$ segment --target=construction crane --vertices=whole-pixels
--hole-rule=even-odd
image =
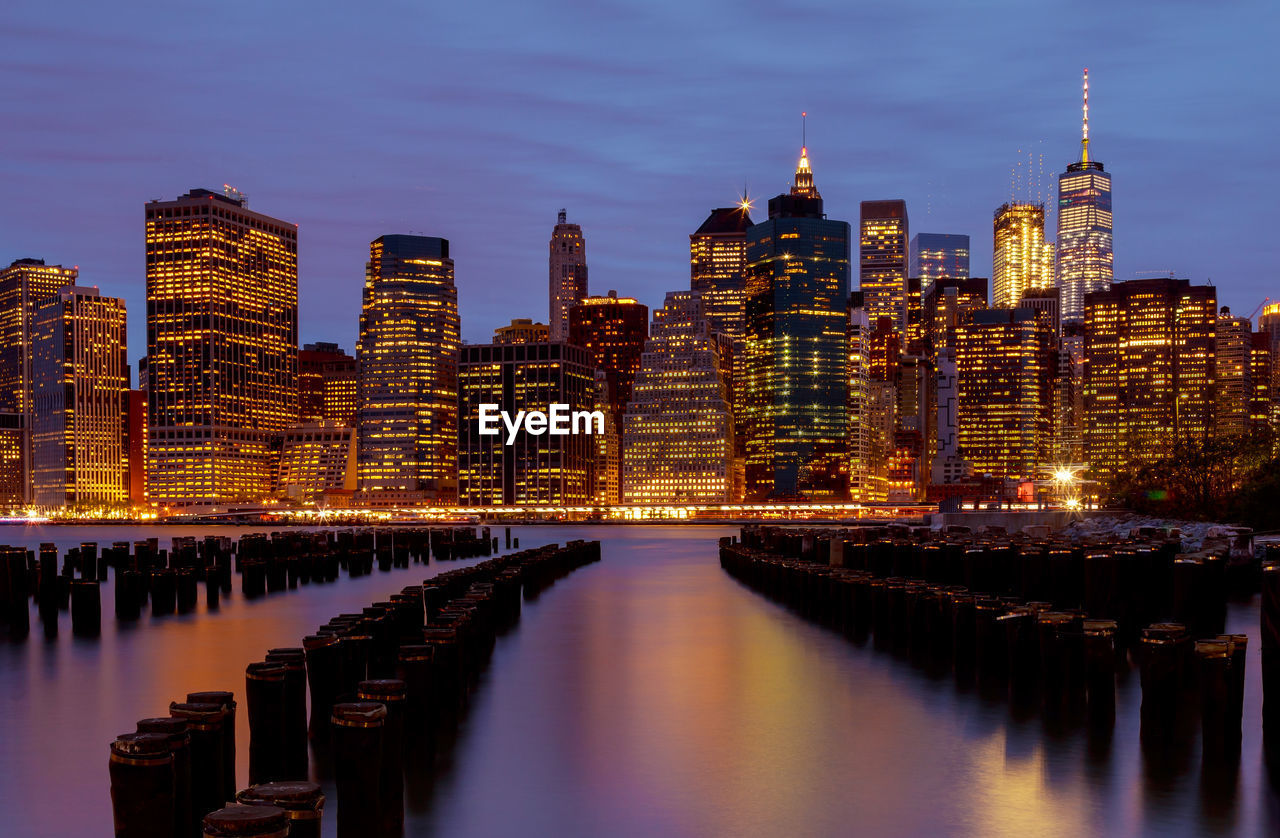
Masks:
[[[1270,297],[1266,297],[1249,316],[1249,320],[1253,321],[1267,304],[1271,301]]]

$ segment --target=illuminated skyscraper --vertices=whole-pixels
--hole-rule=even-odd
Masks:
[[[923,292],[936,280],[942,277],[962,279],[969,277],[970,251],[970,238],[966,235],[954,234],[920,233],[910,238],[908,276],[920,278]]]
[[[547,324],[535,323],[530,319],[513,319],[509,325],[495,329],[493,343],[512,345],[521,344],[540,343],[549,341],[550,330]]]
[[[1025,308],[975,311],[957,331],[956,363],[958,390],[958,432],[959,454],[971,464],[975,474],[1018,479],[1036,478],[1038,470],[1050,460],[1053,356],[1049,324],[1044,313]]]
[[[125,504],[128,500],[128,449],[126,444],[127,392],[130,383],[126,354],[126,317],[124,300],[100,296],[97,289],[71,286],[61,290],[55,299],[38,309],[33,326],[32,367],[33,384],[32,471],[33,503],[47,507]]]
[[[1243,433],[1248,424],[1253,393],[1250,381],[1251,377],[1253,333],[1251,321],[1247,317],[1232,316],[1229,308],[1223,306],[1217,319],[1215,336],[1216,380],[1216,427],[1219,432]]]
[[[1114,283],[1109,290],[1086,295],[1085,341],[1084,446],[1092,476],[1105,484],[1122,470],[1157,455],[1173,437],[1210,435],[1214,429],[1216,364],[1215,359],[1217,312],[1215,287],[1193,285],[1187,279],[1145,279]]]
[[[847,496],[848,441],[847,301],[849,294],[850,229],[846,222],[827,219],[813,179],[806,148],[802,151],[792,190],[769,201],[769,219],[748,229],[747,335],[744,359],[744,408],[747,432],[745,478],[747,499],[842,499]]]
[[[244,196],[228,188],[225,195],[198,188],[173,201],[151,201],[145,207],[146,243],[148,443],[148,492],[152,502],[167,506],[255,502],[271,493],[275,476],[274,435],[297,420],[297,226],[248,209]]]
[[[909,232],[906,204],[903,200],[861,202],[859,253],[860,288],[869,320],[874,324],[882,316],[892,317],[895,330],[904,330],[906,322],[906,290]]]
[[[16,432],[21,438],[21,463],[24,499],[30,499],[31,449],[30,430],[33,424],[32,403],[32,327],[36,311],[42,305],[56,298],[60,290],[75,284],[79,269],[46,264],[42,259],[18,259],[0,272],[0,411],[14,413],[21,417]]]
[[[667,292],[663,309],[655,311],[650,338],[646,343],[632,398],[624,416],[622,478],[624,502],[633,504],[716,503],[732,501],[733,426],[727,388],[716,337],[706,316],[698,292]]]
[[[1078,322],[1084,319],[1084,299],[1086,294],[1107,290],[1113,278],[1113,235],[1110,175],[1105,172],[1102,163],[1089,157],[1088,72],[1086,68],[1084,75],[1084,111],[1080,161],[1071,163],[1058,178],[1058,203],[1056,268],[1057,284],[1062,292],[1062,318],[1064,322]]]
[[[431,503],[448,506],[457,499],[457,354],[461,342],[453,264],[447,239],[412,235],[385,235],[370,243],[356,355],[359,379],[358,442],[357,454],[358,486],[362,500],[373,505]]]
[[[1044,240],[1044,205],[1037,203],[1006,203],[996,210],[994,217],[993,308],[1014,308],[1027,290],[1053,287],[1053,247]]]
[[[480,434],[480,405],[489,404],[513,417],[520,411],[548,411],[553,404],[567,405],[571,424],[574,412],[591,413],[595,411],[595,377],[589,351],[560,341],[531,344],[464,345],[460,350],[458,401],[459,505],[467,506],[524,505],[586,505],[591,503],[591,472],[595,456],[596,436],[604,424],[604,415],[578,422],[577,433],[553,434],[548,431],[537,435],[527,428],[518,431],[512,444],[508,445],[508,431],[500,420],[498,435]]]
[[[714,209],[694,234],[690,235],[691,289],[701,294],[706,316],[713,329],[736,340],[744,337],[746,314],[746,230],[752,226],[746,201],[736,207]]]
[[[334,343],[306,344],[299,353],[299,423],[331,422],[354,429],[358,404],[358,381],[356,360]]]
[[[550,340],[557,342],[568,341],[569,333],[568,312],[571,307],[588,296],[588,277],[584,239],[580,225],[567,223],[565,210],[561,208],[549,245]]]
[[[603,370],[608,394],[609,424],[620,441],[623,425],[623,416],[632,397],[634,380],[639,371],[648,333],[648,307],[631,298],[620,297],[612,290],[605,296],[588,297],[569,309],[569,343],[587,349],[595,369]],[[626,452],[619,441],[615,445],[620,470],[625,467]],[[616,495],[608,502],[617,503],[621,497]],[[610,453],[607,448],[601,451],[607,457]],[[602,463],[600,468],[608,468],[607,463]]]

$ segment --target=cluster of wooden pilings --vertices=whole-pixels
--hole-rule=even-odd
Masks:
[[[70,610],[73,634],[92,638],[101,632],[103,583],[113,576],[114,614],[119,621],[135,621],[148,609],[153,617],[195,612],[202,593],[208,611],[219,608],[222,597],[231,594],[234,576],[239,575],[242,596],[251,600],[303,585],[334,582],[344,573],[351,577],[370,574],[375,566],[382,572],[430,561],[487,557],[498,549],[498,538],[491,535],[489,527],[434,528],[319,531],[289,531],[243,535],[236,541],[220,536],[173,538],[171,550],[160,549],[158,539],[114,543],[108,548],[88,541],[60,556],[54,544],[41,544],[38,551],[0,545],[0,622],[11,640],[25,640],[30,632],[30,603],[34,600],[45,638],[57,637],[59,613]],[[507,548],[511,546],[510,527],[506,529]]]
[[[1006,695],[1015,714],[1037,708],[1054,719],[1077,719],[1108,730],[1114,725],[1117,675],[1126,666],[1139,669],[1142,691],[1141,736],[1145,753],[1154,758],[1195,738],[1197,726],[1205,762],[1239,760],[1248,636],[1223,633],[1229,592],[1246,592],[1262,580],[1264,677],[1277,679],[1272,697],[1280,693],[1280,621],[1280,564],[1229,563],[1225,555],[1183,555],[1178,541],[1159,534],[1083,542],[991,532],[874,527],[839,530],[744,527],[739,538],[720,539],[722,568],[747,586],[858,642],[907,657],[935,674],[950,673],[960,685],[976,685],[987,695]],[[1280,698],[1275,698],[1275,728],[1280,734]]]
[[[571,571],[600,559],[600,542],[576,541],[508,554],[439,574],[356,613],[338,614],[295,647],[270,648],[262,661],[247,665],[243,711],[248,715],[249,786],[237,792],[235,718],[239,708],[232,692],[195,692],[170,705],[170,717],[140,720],[136,733],[123,734],[112,743],[110,765],[115,834],[119,838],[157,838],[161,836],[318,836],[325,799],[311,778],[311,751],[327,761],[335,781],[338,836],[397,836],[403,833],[405,759],[411,749],[430,748],[439,732],[456,725],[499,635],[519,622],[522,599],[531,599]]]

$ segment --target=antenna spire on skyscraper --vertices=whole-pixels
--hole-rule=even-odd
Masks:
[[[1088,70],[1086,66],[1083,73],[1083,107],[1082,140],[1081,163],[1088,163],[1089,125],[1089,91]]]
[[[801,156],[797,168],[791,192],[792,195],[819,198],[820,196],[813,184],[813,177],[807,154],[807,112],[802,112],[802,145]]]

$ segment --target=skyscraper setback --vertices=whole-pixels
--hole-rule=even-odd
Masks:
[[[1011,202],[1002,205],[994,214],[993,290],[992,308],[1014,308],[1020,303],[1023,293],[1028,290],[1053,287],[1053,247],[1044,240],[1044,204]]]
[[[874,325],[880,317],[887,316],[893,318],[894,327],[900,331],[906,328],[906,306],[909,229],[906,205],[901,199],[880,201],[862,201],[860,211],[859,264],[860,286],[868,319]]]
[[[167,506],[203,505],[259,500],[273,491],[273,436],[297,419],[297,225],[249,210],[243,196],[229,188],[224,194],[196,188],[174,201],[152,201],[145,206],[146,242],[148,442],[148,482],[151,501]]]
[[[566,210],[561,209],[549,245],[550,341],[559,342],[568,340],[568,312],[571,307],[588,296],[588,283],[585,244],[580,225],[568,223]]]
[[[791,191],[769,200],[769,219],[747,230],[747,335],[742,386],[747,435],[745,476],[747,499],[842,499],[847,495],[848,407],[846,308],[849,292],[849,224],[825,218],[822,196],[815,187],[806,148],[802,150]]]
[[[366,272],[357,349],[359,399],[357,464],[359,490],[370,504],[428,502],[448,505],[457,498],[457,354],[461,342],[453,264],[447,239],[410,235],[385,235],[371,242]]]
[[[1062,293],[1062,318],[1064,322],[1078,322],[1084,319],[1084,299],[1087,294],[1107,290],[1113,279],[1111,177],[1105,171],[1102,163],[1089,156],[1088,69],[1084,73],[1084,93],[1083,122],[1080,160],[1072,163],[1058,177],[1058,196],[1056,278]]]

